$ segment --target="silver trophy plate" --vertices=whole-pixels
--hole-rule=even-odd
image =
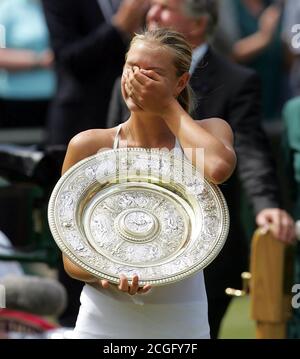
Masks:
[[[113,283],[119,283],[119,274],[124,274],[130,279],[137,273],[140,285],[149,284],[153,286],[163,285],[181,280],[206,267],[219,253],[227,237],[229,226],[229,214],[223,195],[217,186],[210,183],[185,159],[175,154],[164,151],[135,148],[104,151],[83,160],[68,170],[57,183],[51,195],[48,210],[49,225],[54,239],[61,250],[71,261],[97,277],[108,280]]]

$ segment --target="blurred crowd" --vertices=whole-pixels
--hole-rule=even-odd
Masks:
[[[31,143],[43,150],[58,146],[65,148],[73,136],[82,131],[94,128],[106,128],[126,120],[127,112],[122,107],[120,96],[120,80],[126,52],[132,35],[150,24],[166,27],[173,27],[171,16],[182,2],[186,2],[197,13],[202,6],[203,0],[153,0],[0,0],[0,130],[21,129],[26,133],[36,128],[42,129],[44,134],[39,143]],[[202,62],[200,70],[191,69],[192,78],[191,83],[195,93],[200,89],[207,102],[199,103],[198,116],[209,117],[225,117],[237,135],[237,147],[247,141],[247,146],[265,151],[265,159],[271,154],[260,142],[274,141],[281,146],[272,146],[273,158],[284,161],[286,170],[280,176],[281,187],[287,186],[293,189],[292,196],[284,190],[284,198],[279,200],[272,179],[273,173],[264,160],[248,162],[246,150],[239,158],[244,167],[238,175],[240,182],[246,181],[245,188],[233,186],[238,199],[244,191],[253,209],[256,225],[263,226],[277,214],[289,222],[288,211],[296,221],[300,216],[300,0],[207,0],[203,14],[207,21],[199,21],[199,28],[205,27],[208,35],[201,43],[195,43],[194,48]],[[220,324],[230,300],[219,297],[208,285],[209,306],[221,309],[216,322],[212,325],[213,337],[217,337]],[[73,299],[62,316],[62,325],[73,326],[78,303]],[[59,279],[69,290],[68,294],[79,299],[80,285],[71,283],[60,267]],[[218,97],[218,90],[223,87],[236,89],[223,107],[212,96]],[[294,337],[300,337],[300,312],[295,312],[290,331]],[[217,76],[222,67],[230,69],[237,64],[242,65],[231,72],[242,79]],[[250,175],[249,165],[253,172],[261,173],[261,179],[265,181],[260,190],[260,181],[251,183],[245,174]],[[298,245],[294,283],[300,283],[300,250]],[[237,272],[247,269],[247,263],[238,258]],[[260,196],[260,192],[271,193],[268,199],[259,202],[254,199]],[[243,236],[242,224],[237,224],[236,236]],[[253,128],[257,132],[255,140],[247,139]],[[207,81],[207,71],[220,80]],[[233,284],[225,281],[220,291],[227,285],[239,285],[233,278]],[[235,219],[238,208],[233,206],[231,216]],[[178,26],[176,30],[188,33],[189,29]],[[278,234],[278,238],[290,235],[286,229],[284,233]],[[247,245],[242,244],[236,246],[242,252]],[[283,211],[271,212],[262,212],[275,208]],[[211,59],[204,54],[214,51]],[[243,136],[237,126],[244,126]],[[208,273],[207,278],[214,279],[214,274]],[[219,274],[224,268],[221,264],[218,268]],[[245,124],[236,124],[237,118]],[[256,98],[251,102],[252,92]],[[262,131],[267,130],[268,139]],[[249,72],[245,68],[254,70]]]
[[[144,26],[145,6],[140,1],[133,10],[125,3],[118,9],[119,1],[112,1],[112,5],[104,5],[106,1],[95,1],[84,5],[79,1],[75,2],[74,8],[70,9],[67,1],[62,5],[45,1],[43,9],[41,1],[31,0],[0,0],[1,43],[6,47],[1,49],[0,64],[0,128],[15,127],[45,127],[47,142],[67,144],[74,133],[93,127],[105,127],[112,87],[115,79],[121,72],[126,48],[131,35]],[[296,0],[224,0],[219,2],[219,21],[211,42],[214,48],[227,56],[233,61],[254,69],[260,76],[262,88],[262,121],[282,121],[282,107],[289,99],[298,95],[299,89],[299,61],[298,57],[300,45],[298,18],[300,13],[299,4]],[[85,13],[92,15],[89,25],[85,20]],[[76,18],[82,6],[82,19]]]

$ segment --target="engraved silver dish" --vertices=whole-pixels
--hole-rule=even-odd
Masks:
[[[120,274],[125,274],[130,280],[134,274],[138,274],[140,286],[148,283],[154,286],[163,285],[181,280],[206,267],[219,253],[227,237],[229,226],[229,214],[223,195],[217,186],[210,183],[186,160],[178,155],[164,151],[135,148],[120,149],[104,151],[83,160],[68,170],[57,183],[50,198],[48,210],[49,225],[53,236],[62,252],[76,264],[99,278],[106,279],[113,283],[118,283]]]

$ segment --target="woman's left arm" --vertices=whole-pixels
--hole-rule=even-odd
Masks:
[[[212,182],[218,184],[223,182],[231,176],[236,164],[236,156],[233,147],[233,134],[231,129],[227,122],[218,118],[213,118],[200,121],[193,120],[186,111],[182,108],[175,98],[165,110],[162,117],[170,129],[179,140],[186,156],[199,170],[204,169],[204,176]]]
[[[186,156],[200,171],[204,171],[204,177],[216,184],[222,183],[230,177],[236,165],[236,157],[233,148],[233,135],[230,126],[223,120],[216,118],[199,121],[195,121],[191,117],[180,105],[171,92],[171,87],[167,79],[150,70],[140,70],[134,69],[128,71],[127,80],[125,86],[126,90],[141,109],[154,114],[162,118],[173,133],[178,138]],[[199,155],[202,148],[205,156]]]

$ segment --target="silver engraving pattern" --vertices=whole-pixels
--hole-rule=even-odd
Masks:
[[[134,148],[101,152],[78,163],[65,173],[55,187],[50,199],[48,211],[49,225],[54,238],[61,250],[74,262],[96,276],[117,283],[121,273],[131,277],[134,273],[139,273],[141,285],[147,283],[158,286],[180,280],[204,268],[214,259],[221,249],[227,237],[229,222],[228,210],[224,199],[218,187],[207,182],[188,162],[165,152]]]
[[[154,224],[154,222],[153,217],[143,211],[134,211],[128,214],[127,214],[125,218],[124,219],[124,223],[127,228],[131,231],[137,235],[141,233],[145,233],[149,232],[149,230],[153,228]]]

